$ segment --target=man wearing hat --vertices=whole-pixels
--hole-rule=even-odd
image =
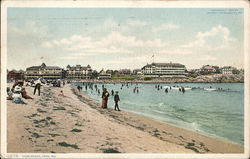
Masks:
[[[120,110],[118,106],[118,103],[120,100],[118,93],[118,91],[116,91],[115,94],[114,98],[115,104],[115,111],[117,109],[119,112]]]

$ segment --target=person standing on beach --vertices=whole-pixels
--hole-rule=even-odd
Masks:
[[[35,96],[36,90],[38,90],[38,94],[40,97],[40,93],[41,81],[39,77],[38,80],[35,81],[35,85],[34,94]]]
[[[118,92],[117,90],[114,97],[115,105],[115,109],[114,110],[118,109],[116,110],[120,111],[119,106],[118,108],[118,103],[120,100],[118,93]]]
[[[79,85],[78,84],[77,88],[80,93],[80,89],[81,89]]]
[[[108,96],[109,98],[109,93],[106,88],[103,88],[102,99],[102,108],[105,108],[103,109],[107,108]]]

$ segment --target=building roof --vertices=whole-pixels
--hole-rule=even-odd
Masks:
[[[49,69],[63,69],[57,66],[47,66],[44,68]]]
[[[33,67],[29,67],[25,70],[37,70],[41,67],[39,66],[31,66]]]
[[[45,69],[63,69],[57,66],[46,66],[43,62],[42,65],[38,66],[32,66],[27,68],[26,70],[38,70],[42,68]]]
[[[233,69],[233,67],[231,66],[225,66],[220,69]]]
[[[209,69],[215,69],[213,66],[209,65],[204,65],[206,66],[202,66],[201,70],[202,68],[202,70]]]
[[[184,67],[186,66],[178,63],[173,63],[169,62],[171,63],[156,63],[148,64],[142,68],[146,67],[157,66],[170,67]]]
[[[13,70],[7,72],[10,73],[24,73],[24,71],[20,69],[21,70],[17,70],[13,69]]]
[[[70,70],[87,70],[87,67],[79,67],[76,66],[68,68]]]
[[[78,70],[76,69],[80,70],[84,70],[91,69],[90,65],[85,66],[87,67],[79,65],[73,66],[68,65],[67,68],[67,69],[72,70]]]

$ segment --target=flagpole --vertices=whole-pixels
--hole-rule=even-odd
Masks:
[[[153,64],[154,62],[154,53],[151,58],[153,58]]]

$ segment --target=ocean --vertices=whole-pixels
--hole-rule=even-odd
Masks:
[[[111,94],[111,90],[117,91],[119,92],[120,100],[119,106],[121,110],[131,112],[142,115],[162,121],[172,125],[200,133],[205,135],[244,146],[244,83],[182,83],[160,84],[155,83],[153,84],[122,84],[115,84],[104,84],[104,86],[109,91],[110,95],[108,103],[108,108],[114,108],[113,96]],[[74,83],[74,85],[79,85],[83,87],[82,91],[86,92],[87,94],[97,101],[101,103],[102,84],[95,84],[100,91],[99,95],[94,86],[93,85],[93,90],[89,88],[85,89],[86,84],[83,86],[83,83]],[[179,87],[184,87],[185,91],[184,93],[178,90]],[[134,91],[134,87],[138,87],[138,92]],[[164,91],[168,88],[168,92]]]

